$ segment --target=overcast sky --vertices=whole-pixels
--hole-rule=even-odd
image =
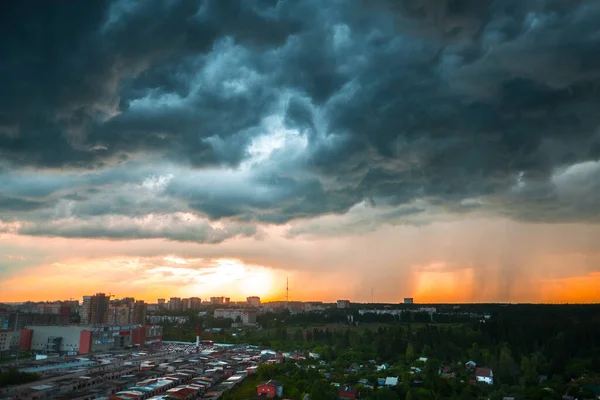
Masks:
[[[600,85],[600,3],[595,0],[257,0],[42,2],[0,2],[0,302],[78,297],[100,291],[154,301],[157,297],[226,295],[238,300],[254,294],[271,299],[283,299],[288,276],[291,299],[397,302],[410,295],[418,301],[600,302]]]

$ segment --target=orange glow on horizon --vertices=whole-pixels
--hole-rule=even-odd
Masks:
[[[289,271],[244,264],[241,260],[233,259],[203,260],[167,256],[153,259],[127,258],[103,260],[73,260],[36,267],[28,271],[26,275],[16,276],[5,281],[0,296],[0,302],[43,301],[63,300],[101,292],[110,292],[118,298],[131,296],[154,304],[158,298],[183,297],[199,297],[206,299],[211,296],[228,296],[233,301],[244,301],[249,296],[260,296],[263,302],[285,300],[285,287],[286,277],[290,277],[290,301],[321,301],[332,302],[340,298],[347,298],[355,302],[370,302],[370,298],[349,295],[349,291],[356,293],[365,285],[359,278],[352,278],[344,274],[326,274],[315,275],[307,272]],[[408,293],[398,293],[396,298],[377,299],[377,302],[400,303],[403,297],[414,297],[417,303],[461,303],[506,301],[495,299],[498,294],[494,291],[482,296],[475,283],[475,271],[471,268],[446,270],[444,265],[438,263],[416,269],[410,278],[411,284]],[[538,289],[534,290],[526,281],[514,288],[510,302],[543,303],[592,303],[599,302],[600,272],[583,276],[549,279],[539,278],[535,280]]]
[[[594,238],[600,237],[600,227],[525,225],[512,222],[479,220],[430,225],[423,227],[386,227],[365,235],[313,240],[283,237],[283,227],[267,231],[265,240],[238,239],[213,245],[167,241],[158,239],[119,241],[38,237],[0,234],[0,302],[11,302],[77,299],[98,292],[112,293],[117,297],[134,297],[154,304],[158,298],[228,296],[234,301],[243,301],[249,296],[260,296],[263,301],[285,301],[286,277],[290,283],[290,301],[316,301],[333,302],[339,298],[369,304],[373,288],[375,303],[400,303],[404,297],[413,297],[417,303],[521,302],[532,303],[600,303],[600,272],[593,272],[600,263],[600,252]]]

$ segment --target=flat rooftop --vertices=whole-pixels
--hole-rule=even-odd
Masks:
[[[97,364],[95,361],[79,361],[75,362],[59,364],[47,365],[22,369],[21,370],[22,372],[33,373],[42,372],[57,369],[67,369],[87,366]]]

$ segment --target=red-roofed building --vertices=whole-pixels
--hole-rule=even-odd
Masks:
[[[477,382],[482,382],[488,384],[493,384],[493,373],[491,369],[489,368],[485,368],[478,367],[476,370],[475,375]]]
[[[283,384],[279,382],[273,380],[269,380],[258,385],[257,388],[257,396],[265,396],[269,398],[282,397],[283,393]]]
[[[338,390],[338,395],[340,400],[349,400],[358,399],[359,397],[359,393],[357,389],[351,386],[343,386]]]

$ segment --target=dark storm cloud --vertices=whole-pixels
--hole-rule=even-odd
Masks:
[[[34,201],[21,198],[4,196],[5,195],[0,194],[0,212],[21,211],[31,211],[40,209],[49,206],[45,203],[40,201]]]
[[[62,220],[56,220],[46,223],[28,224],[18,229],[18,233],[25,235],[76,238],[132,239],[141,239],[164,238],[175,241],[205,243],[216,244],[237,236],[254,236],[257,232],[256,227],[247,225],[230,225],[219,227],[213,227],[205,220],[192,220],[188,217],[177,214],[173,215],[150,215],[144,218],[122,218],[118,217],[100,218],[90,218],[83,220],[66,219]]]
[[[211,218],[280,223],[332,213],[344,213],[363,201],[386,204],[381,219],[392,217],[421,198],[437,210],[463,213],[478,210],[529,220],[591,220],[600,215],[597,185],[600,175],[595,163],[600,155],[600,4],[592,0],[489,0],[253,1],[215,0],[211,1],[44,3],[35,7],[26,2],[1,4],[0,19],[0,162],[11,169],[26,166],[43,169],[75,166],[88,171],[85,181],[26,186],[12,181],[0,191],[4,209],[35,210],[39,202],[56,201],[73,216],[128,215],[139,216],[154,212],[193,211]],[[125,189],[116,196],[102,192],[144,181],[148,175],[126,169],[134,161],[179,165],[180,169],[212,166],[245,167],[244,176],[231,181],[194,175],[177,174],[152,196],[138,202]],[[259,162],[252,150],[259,138],[287,129],[296,132],[307,144],[272,149]],[[271,116],[281,117],[282,126],[271,128],[266,121]],[[587,165],[561,174],[572,165]]]
[[[4,3],[0,14],[0,85],[3,89],[0,95],[0,154],[6,159],[20,165],[95,167],[122,153],[163,149],[166,141],[157,139],[157,131],[168,138],[174,136],[175,151],[188,144],[207,154],[207,163],[214,162],[214,158],[200,139],[215,134],[228,134],[252,124],[252,120],[240,118],[231,122],[231,129],[219,127],[219,120],[209,121],[201,110],[216,116],[223,112],[247,114],[252,111],[246,96],[227,98],[217,91],[201,96],[184,112],[157,113],[148,121],[159,126],[148,131],[144,115],[120,115],[116,122],[108,119],[128,107],[119,101],[129,99],[127,80],[136,80],[138,76],[146,84],[144,88],[131,84],[139,93],[160,90],[184,92],[189,89],[189,82],[177,85],[177,79],[168,73],[183,71],[188,61],[209,51],[217,40],[230,36],[254,49],[278,44],[301,26],[293,16],[279,17],[275,2],[203,1],[183,1],[151,1],[139,3],[129,1],[72,3],[32,2]],[[202,127],[201,120],[205,120],[207,133],[200,132],[190,133],[190,124]],[[180,136],[191,135],[184,144]],[[202,66],[191,65],[194,70]],[[129,125],[132,120],[138,125]]]

